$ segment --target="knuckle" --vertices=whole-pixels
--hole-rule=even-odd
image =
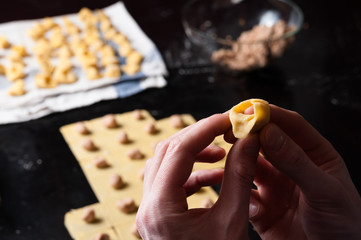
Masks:
[[[168,146],[168,142],[167,140],[163,140],[163,141],[158,142],[155,148],[155,153],[165,152],[166,151]]]
[[[242,185],[248,187],[252,185],[253,184],[254,176],[251,172],[245,170],[245,168],[242,164],[238,165],[238,166],[233,168],[233,172],[235,176],[238,181],[237,182]]]
[[[218,118],[222,116],[224,114],[218,113],[211,115],[210,119],[211,118]]]
[[[321,210],[326,210],[329,212],[339,212],[340,210],[344,211],[348,211],[350,208],[350,200],[348,196],[345,192],[345,189],[343,185],[338,182],[338,180],[334,179],[333,180],[332,187],[333,191],[320,191],[318,194],[320,195],[316,198],[308,198],[306,199],[307,201],[313,208]]]
[[[292,120],[292,121],[296,122],[305,121],[304,117],[302,115],[295,111],[289,110],[288,109],[289,115],[289,116]]]
[[[291,111],[291,113],[296,119],[300,120],[304,120],[303,116],[297,112],[295,111]]]
[[[303,150],[298,147],[291,151],[290,151],[288,155],[289,155],[288,160],[290,162],[290,166],[292,165],[293,168],[299,169],[303,169],[309,164],[309,160],[308,162],[307,159],[306,155]]]
[[[161,217],[162,216],[161,212],[157,211],[158,208],[151,203],[150,205],[149,202],[139,209],[136,216],[136,224],[139,228],[137,229],[141,229],[145,227],[145,225],[148,230],[154,229],[157,229],[158,225],[158,221]]]
[[[216,119],[221,117],[223,115],[218,113],[216,114],[214,114],[209,117],[205,118],[202,119],[197,122],[197,124],[201,126],[202,125],[207,124],[207,123],[215,121]]]
[[[181,136],[177,136],[175,137],[170,141],[167,151],[172,154],[173,153],[175,153],[179,151],[184,148],[184,140]]]

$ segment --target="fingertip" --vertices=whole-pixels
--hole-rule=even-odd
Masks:
[[[226,150],[219,146],[212,144],[211,144],[196,156],[195,159],[196,162],[207,162],[211,163],[216,162],[222,159],[226,156]]]
[[[248,114],[249,115],[254,114],[254,110],[253,105],[251,106],[246,109],[245,108],[244,114]]]
[[[203,170],[198,170],[192,173],[186,182],[183,186],[187,194],[187,196],[189,196],[196,192],[203,187],[207,186],[211,186],[219,184],[222,182],[224,171],[223,169],[201,169]]]
[[[257,224],[258,220],[264,219],[265,209],[260,200],[260,198],[258,190],[252,190],[250,195],[249,208],[249,219],[253,224]]]
[[[234,135],[232,131],[233,130],[230,130],[226,132],[223,137],[226,142],[232,144],[236,142],[237,140],[237,139]]]
[[[220,157],[221,158],[223,158],[226,154],[226,150],[223,148],[217,145],[213,144],[209,145],[206,149],[208,149],[210,152],[211,153]]]
[[[259,209],[259,204],[255,202],[250,202],[249,207],[249,217],[250,219],[254,218],[258,215]]]
[[[249,205],[249,213],[248,211],[250,221],[256,229],[260,227],[259,225],[262,220],[265,220],[265,211],[264,207],[259,200],[255,200],[251,198]]]

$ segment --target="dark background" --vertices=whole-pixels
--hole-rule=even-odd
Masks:
[[[253,97],[263,98],[274,104],[299,112],[331,142],[344,158],[354,181],[360,192],[359,155],[361,147],[361,1],[317,1],[295,0],[304,12],[305,24],[294,43],[282,58],[265,69],[239,75],[230,75],[215,69],[198,58],[198,49],[191,46],[185,35],[181,24],[180,11],[185,1],[175,0],[124,0],[126,7],[147,35],[155,42],[163,56],[169,70],[168,87],[161,89],[150,89],[129,98],[101,102],[91,106],[50,115],[37,120],[21,123],[0,126],[0,194],[2,201],[0,208],[0,239],[70,239],[63,223],[64,214],[71,209],[82,207],[97,201],[80,168],[58,130],[63,125],[81,120],[91,119],[110,113],[120,113],[139,108],[148,109],[155,118],[163,118],[175,113],[190,113],[197,119],[228,110],[232,106],[242,100]],[[44,0],[8,0],[2,2],[0,8],[0,22],[22,19],[37,18],[75,12],[84,6],[94,9],[107,6],[116,1]]]

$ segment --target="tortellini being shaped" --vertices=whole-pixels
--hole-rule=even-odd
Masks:
[[[244,138],[250,133],[257,132],[262,128],[269,122],[270,118],[270,111],[268,102],[264,100],[260,99],[249,99],[242,102],[236,105],[230,110],[229,117],[232,125],[232,129],[233,133],[236,138]],[[254,113],[252,114],[245,114],[245,110],[253,105]]]

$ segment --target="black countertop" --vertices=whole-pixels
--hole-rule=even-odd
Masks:
[[[230,75],[217,70],[199,60],[197,48],[193,48],[185,36],[181,23],[180,10],[185,2],[180,0],[168,1],[164,0],[142,1],[124,0],[126,7],[144,31],[155,43],[163,55],[169,71],[167,88],[159,89],[150,89],[128,98],[101,102],[91,106],[53,114],[34,121],[0,126],[0,194],[2,201],[0,208],[0,239],[70,239],[63,223],[64,214],[71,209],[98,202],[79,166],[59,131],[59,127],[73,122],[95,118],[110,113],[120,113],[139,108],[147,109],[157,119],[169,116],[174,113],[189,113],[198,119],[226,110],[240,101],[252,97],[263,98],[274,104],[299,112],[329,140],[344,158],[355,184],[360,192],[360,176],[358,166],[361,141],[361,1],[311,1],[299,0],[295,1],[304,11],[305,25],[293,44],[283,57],[265,69],[238,75]],[[92,9],[104,7],[116,1],[40,0],[13,0],[4,2],[0,8],[0,22],[22,19],[43,17],[75,12],[85,5]]]

